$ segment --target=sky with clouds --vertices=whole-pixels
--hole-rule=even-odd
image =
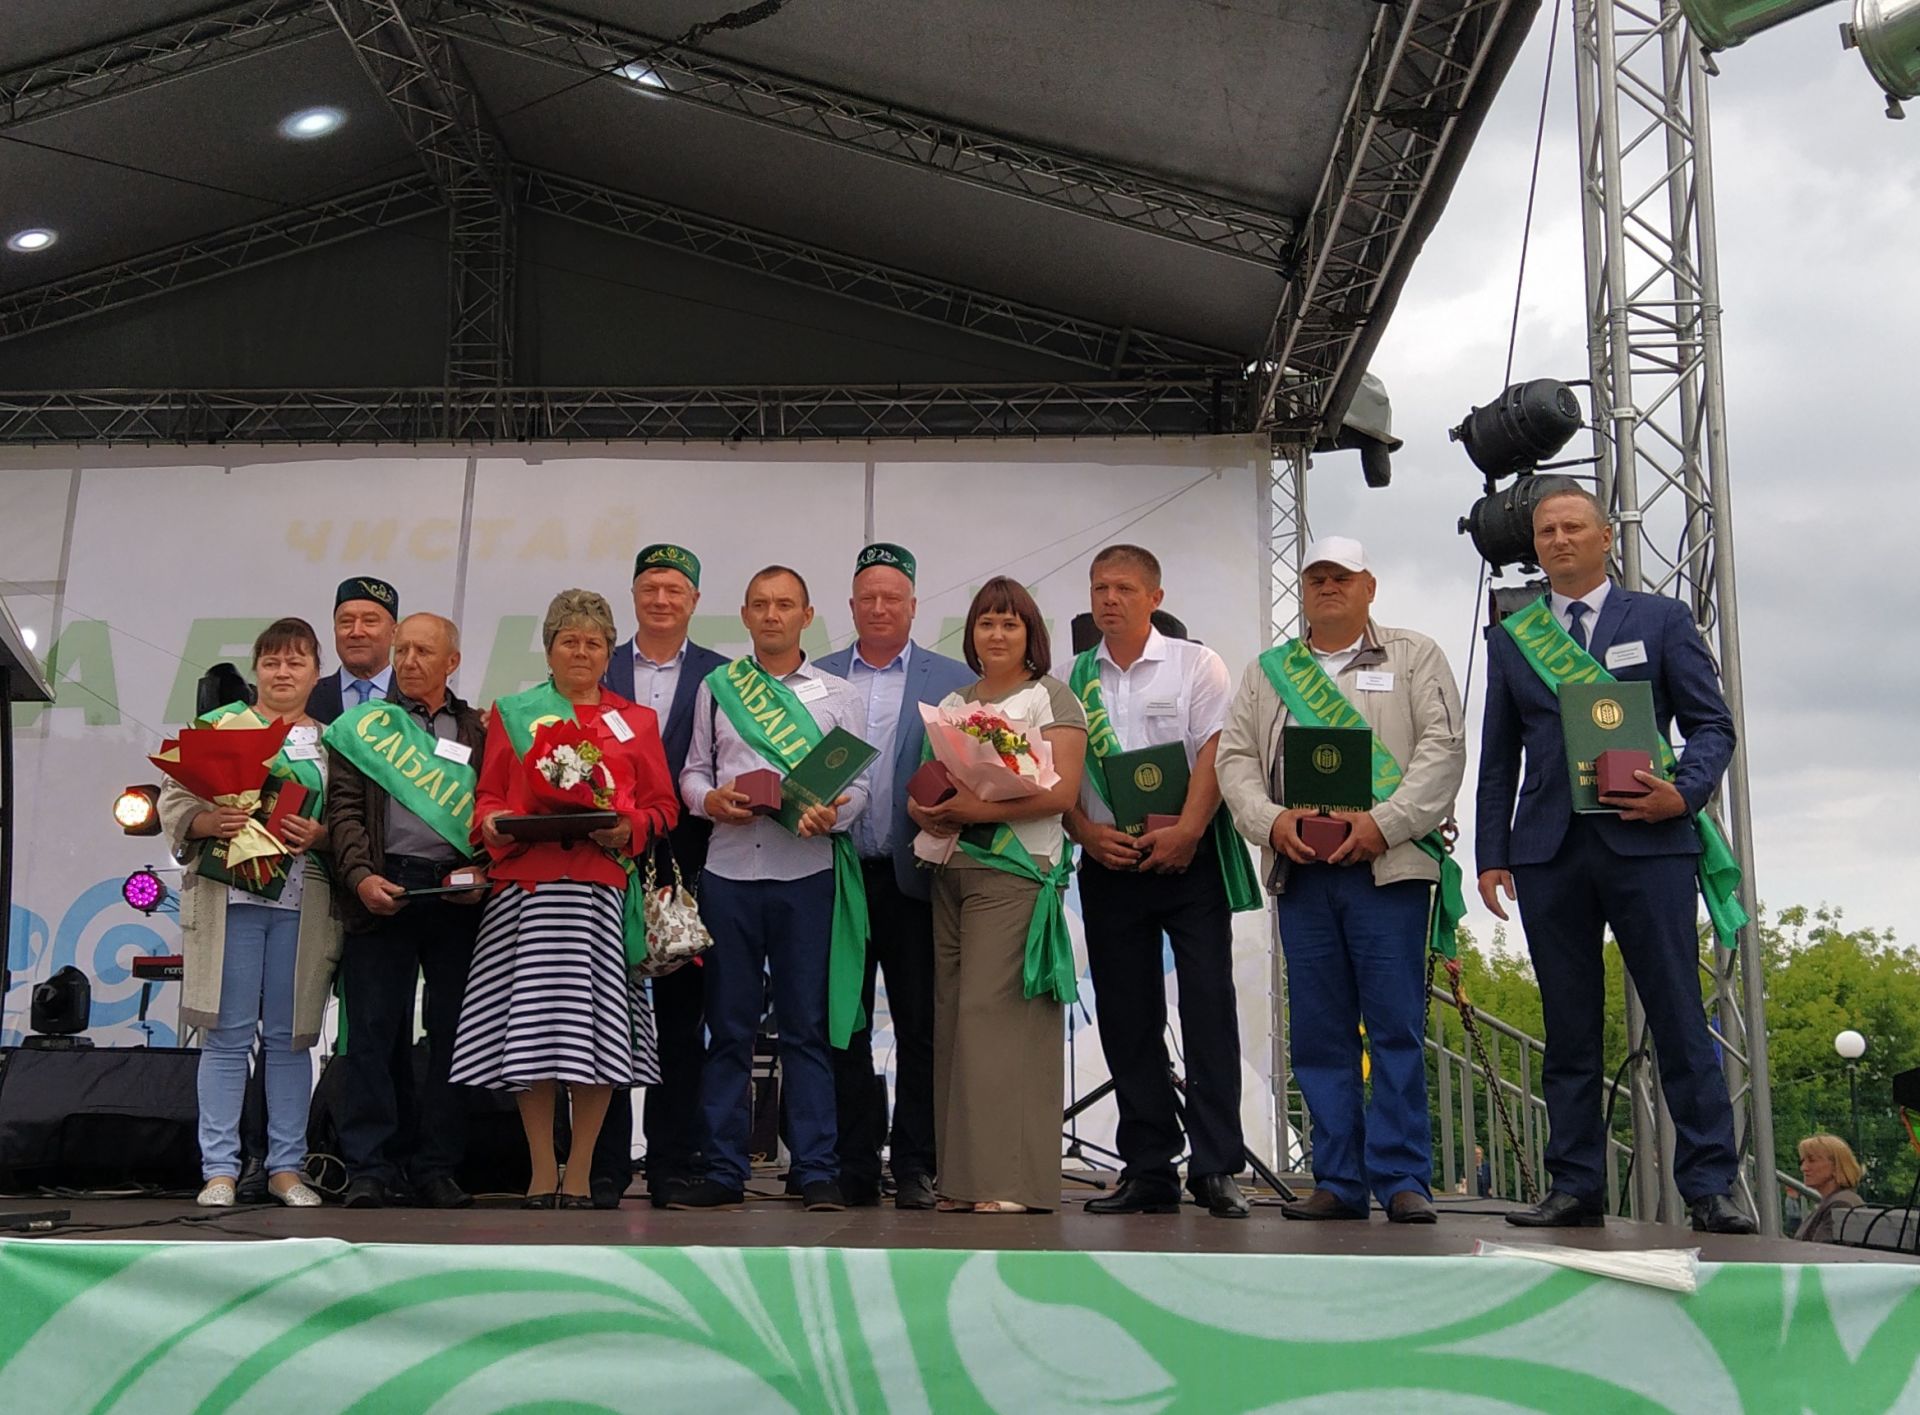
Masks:
[[[1912,351],[1920,302],[1920,118],[1894,123],[1857,53],[1841,51],[1835,29],[1846,7],[1831,6],[1719,56],[1710,94],[1724,322],[1727,412],[1758,892],[1765,907],[1837,905],[1851,924],[1893,928],[1905,944],[1920,943],[1914,740],[1920,721],[1920,586],[1912,561],[1920,506]],[[1570,23],[1551,31],[1548,4],[1505,86],[1372,364],[1393,397],[1394,432],[1404,440],[1388,490],[1365,489],[1353,453],[1322,457],[1308,479],[1314,532],[1358,534],[1379,566],[1378,618],[1434,635],[1464,673],[1480,562],[1454,523],[1480,493],[1479,476],[1445,431],[1501,389],[1531,157],[1549,38],[1558,46],[1513,376],[1586,377],[1582,243]],[[1493,921],[1475,901],[1470,924],[1486,938]],[[1469,719],[1478,725],[1482,658]],[[1473,760],[1461,812],[1470,821]],[[1585,454],[1584,432],[1568,455]]]

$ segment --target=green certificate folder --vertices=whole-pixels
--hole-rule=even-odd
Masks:
[[[1596,760],[1602,752],[1614,749],[1646,751],[1657,764],[1661,756],[1650,682],[1642,681],[1563,683],[1558,693],[1574,812],[1579,813],[1615,813],[1616,809],[1599,803],[1596,785]]]
[[[1117,827],[1130,836],[1143,834],[1146,817],[1157,814],[1178,816],[1184,807],[1190,778],[1184,743],[1176,742],[1108,755],[1100,761]]]
[[[782,805],[775,818],[789,831],[797,834],[800,816],[812,806],[834,802],[878,754],[877,749],[843,729],[835,727],[794,768],[782,781]]]
[[[1322,811],[1365,811],[1372,808],[1372,735],[1370,729],[1319,727],[1289,722],[1282,731],[1282,765],[1286,808]]]

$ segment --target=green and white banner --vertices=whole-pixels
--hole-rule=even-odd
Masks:
[[[0,1244],[0,1409],[57,1413],[272,1412],[719,1411],[1295,1412],[1740,1412],[1871,1412],[1920,1409],[1920,1265],[1702,1265],[1699,1291],[1687,1296],[1514,1259],[693,1248],[359,1246],[326,1239],[228,1244],[20,1240]]]

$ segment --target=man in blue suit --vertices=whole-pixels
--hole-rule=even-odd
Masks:
[[[372,698],[385,699],[391,696],[393,676],[391,654],[397,630],[398,598],[396,587],[373,576],[355,576],[344,581],[337,587],[333,623],[339,670],[318,680],[308,702],[308,713],[320,724],[331,724],[348,707],[357,706]]]
[[[820,659],[820,669],[849,681],[866,709],[863,739],[880,749],[867,774],[872,805],[851,827],[862,861],[871,929],[862,1002],[871,1019],[877,970],[883,970],[895,1040],[897,1084],[891,1140],[891,1160],[898,1209],[933,1209],[936,1164],[933,1103],[933,945],[929,871],[916,869],[911,845],[916,830],[906,814],[906,784],[919,765],[926,730],[916,706],[937,703],[976,680],[967,666],[912,642],[916,562],[906,548],[876,542],[857,556],[850,605],[858,637],[855,645]],[[879,1203],[885,1106],[874,1084],[870,1023],[834,1054],[841,1187],[850,1206]]]
[[[1600,1227],[1605,1203],[1603,1092],[1603,940],[1610,925],[1643,1003],[1675,1132],[1676,1181],[1698,1231],[1752,1233],[1755,1225],[1730,1199],[1738,1162],[1729,1097],[1702,1008],[1695,876],[1702,845],[1693,819],[1713,795],[1735,748],[1735,732],[1713,663],[1684,605],[1668,596],[1627,592],[1607,579],[1606,564],[1613,537],[1602,505],[1585,490],[1568,481],[1535,504],[1534,555],[1551,582],[1550,608],[1561,629],[1618,679],[1650,682],[1659,729],[1668,736],[1676,722],[1685,738],[1675,777],[1638,772],[1648,794],[1600,798],[1615,813],[1574,814],[1556,691],[1537,674],[1512,636],[1498,625],[1487,633],[1489,669],[1477,806],[1477,861],[1481,898],[1499,919],[1508,918],[1499,896],[1517,900],[1543,1002],[1547,1046],[1543,1079],[1551,1129],[1546,1154],[1553,1189],[1537,1207],[1508,1214],[1508,1222],[1524,1227]]]
[[[660,542],[643,548],[636,557],[632,593],[637,625],[635,637],[614,649],[603,684],[608,690],[654,710],[676,789],[689,752],[696,692],[709,671],[726,663],[722,655],[688,641],[688,629],[699,600],[700,561],[688,549]],[[696,1159],[701,1143],[700,1083],[704,1056],[703,971],[690,964],[652,982],[662,1080],[648,1089],[644,1110],[649,1198],[653,1207],[664,1208],[670,1187],[701,1177]],[[595,1148],[591,1191],[595,1208],[616,1208],[632,1177],[632,1120],[630,1091],[616,1090]],[[678,825],[653,850],[658,879],[669,882],[675,861],[687,885],[695,886],[705,862],[711,823],[683,811]]]

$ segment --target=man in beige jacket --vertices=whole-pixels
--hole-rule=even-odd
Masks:
[[[1244,672],[1219,741],[1216,766],[1223,797],[1241,834],[1260,848],[1286,958],[1292,1067],[1313,1118],[1314,1193],[1282,1209],[1289,1219],[1366,1219],[1371,1191],[1394,1222],[1432,1223],[1431,1158],[1423,1044],[1426,993],[1423,964],[1438,863],[1414,843],[1448,820],[1465,766],[1462,711],[1455,679],[1439,647],[1421,634],[1376,625],[1369,614],[1377,586],[1359,541],[1329,536],[1307,547],[1301,585],[1308,637],[1270,650]],[[1301,839],[1297,823],[1308,811],[1284,808],[1282,730],[1308,700],[1324,701],[1331,688],[1360,715],[1403,772],[1398,788],[1367,812],[1336,812],[1351,827],[1345,840],[1322,861]],[[1363,1100],[1361,1022],[1372,1061],[1372,1100]]]

